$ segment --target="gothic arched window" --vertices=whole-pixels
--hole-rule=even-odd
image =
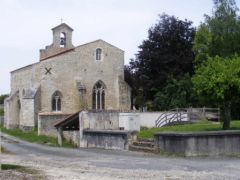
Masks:
[[[52,95],[52,111],[57,111],[55,112],[60,111],[61,111],[61,102],[62,96],[61,92],[57,91]]]
[[[97,81],[93,88],[92,99],[92,109],[99,110],[104,110],[105,108],[105,91],[106,87],[102,81],[98,81],[98,83]]]
[[[96,50],[96,60],[101,60],[102,53],[102,49],[98,48]]]

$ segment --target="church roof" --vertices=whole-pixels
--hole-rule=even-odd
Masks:
[[[83,46],[93,43],[100,41],[101,41],[107,44],[112,47],[117,49],[123,52],[125,51],[121,49],[101,39],[97,39],[99,40],[92,41],[78,46],[67,50],[53,55],[49,56],[45,58],[41,59],[41,61],[49,59],[53,57],[55,57],[69,52],[73,51],[77,48]],[[10,72],[13,73],[20,70],[28,68],[30,68],[34,65],[39,63],[41,62],[37,62],[32,64],[16,69]],[[66,23],[61,23],[64,24]]]
[[[82,111],[79,111],[75,113],[62,120],[59,121],[55,124],[54,125],[57,129],[60,128],[62,128],[64,130],[79,130],[79,113]]]
[[[61,24],[51,29],[54,30],[62,26],[64,26],[71,30],[71,31],[75,30],[73,29],[68,25],[65,23],[61,23]]]
[[[33,66],[39,63],[40,62],[38,62],[25,66],[21,67],[12,71],[9,72],[12,73],[13,73],[20,70],[24,70],[28,68],[32,68],[32,66]]]
[[[78,46],[74,48],[69,49],[65,51],[52,55],[45,58],[41,59],[41,61],[46,60],[50,58],[58,56],[72,51],[79,47],[80,47],[93,43],[100,41],[101,41],[109,45],[110,46],[115,48],[123,52],[125,52],[123,50],[105,41],[101,39],[99,39],[97,40],[83,44]]]
[[[109,44],[108,45],[121,51],[123,52],[125,51],[121,49],[105,41],[101,39],[97,39],[99,40],[92,41],[84,44],[82,44],[76,47],[75,48],[87,45],[93,43],[100,41],[104,42],[105,44]]]
[[[58,56],[62,54],[64,54],[68,52],[72,51],[76,48],[70,48],[72,49],[68,49],[64,51],[60,52],[56,54],[54,54],[50,56],[48,56],[44,58],[40,59],[40,61],[42,61],[53,57]]]

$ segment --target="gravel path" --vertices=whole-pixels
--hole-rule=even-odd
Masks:
[[[93,149],[79,149],[57,148],[25,142],[6,135],[2,135],[2,146],[13,154],[1,154],[1,163],[7,163],[28,166],[43,172],[44,179],[57,180],[73,180],[77,179],[98,180],[116,180],[121,179],[134,180],[149,179],[153,180],[166,179],[172,180],[189,179],[203,179],[217,180],[226,179],[240,179],[240,159],[236,158],[228,158],[224,157],[216,158],[186,158],[166,157],[162,157],[159,155],[122,151],[116,151]],[[3,179],[4,175],[1,171],[0,175],[0,179]]]

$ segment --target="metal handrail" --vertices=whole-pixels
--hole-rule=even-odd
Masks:
[[[171,120],[171,123],[173,119],[177,118],[177,122],[179,120],[178,117],[178,116],[180,112],[180,116],[181,118],[181,113],[183,112],[187,112],[187,110],[182,108],[181,109],[179,108],[174,108],[176,109],[172,109],[161,114],[155,122],[156,127],[160,127],[163,123],[167,121],[170,122]],[[170,118],[167,117],[171,116],[170,117]],[[181,122],[181,119],[180,120]]]
[[[182,115],[186,114],[186,112],[188,116],[189,115],[191,108],[175,108],[168,111],[163,112],[157,119],[155,122],[155,126],[157,127],[161,127],[162,125],[170,123],[176,121],[181,121],[183,120]],[[220,109],[218,108],[209,108],[203,107],[205,108],[192,108],[193,109],[198,111],[202,111],[204,114],[205,116],[207,111],[216,111],[212,113],[217,115],[218,121],[220,117]]]

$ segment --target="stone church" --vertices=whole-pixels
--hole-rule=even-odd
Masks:
[[[11,72],[11,89],[10,96],[5,101],[5,127],[10,128],[20,128],[26,130],[30,130],[38,126],[40,117],[43,116],[48,119],[55,118],[55,121],[66,117],[83,109],[89,109],[98,111],[109,110],[130,110],[130,103],[131,89],[128,84],[124,81],[124,51],[100,39],[95,41],[78,46],[72,45],[72,36],[73,28],[64,23],[52,28],[53,36],[53,40],[52,44],[40,50],[40,61],[18,69]]]

